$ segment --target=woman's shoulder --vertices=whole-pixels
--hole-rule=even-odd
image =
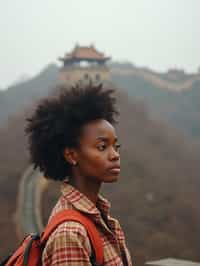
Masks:
[[[80,239],[80,240],[82,239],[85,241],[88,237],[86,228],[79,222],[77,221],[66,221],[62,223],[61,223],[55,230],[51,235],[49,239],[51,238],[60,237],[68,237],[68,238],[72,237],[76,237]]]
[[[78,260],[89,263],[89,259],[92,253],[92,249],[90,243],[86,230],[83,225],[78,222],[74,221],[66,221],[59,225],[56,229],[50,236],[45,245],[42,256],[42,265],[51,265],[56,262],[56,266],[57,265],[65,263],[69,263],[66,265],[74,265],[73,262]]]
[[[46,243],[45,247],[43,251],[43,260],[50,259],[48,258],[55,255],[51,255],[57,253],[58,258],[64,250],[71,252],[70,250],[82,250],[84,254],[89,254],[87,255],[88,257],[91,255],[92,251],[89,238],[87,234],[87,232],[84,226],[78,222],[74,221],[66,221],[59,225],[55,230],[50,236]]]
[[[56,244],[54,243],[58,243],[58,245],[63,245],[65,246],[69,244],[68,242],[74,242],[84,243],[84,244],[89,251],[90,251],[90,241],[87,233],[87,229],[80,222],[76,221],[66,221],[57,226],[57,227],[50,236],[46,244],[46,246],[51,246]],[[72,210],[74,209],[70,202],[66,200],[63,196],[61,196],[52,210],[51,215],[50,213],[49,221],[52,221],[51,220],[55,215],[64,210]]]

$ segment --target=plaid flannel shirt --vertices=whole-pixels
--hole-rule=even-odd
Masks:
[[[80,211],[94,222],[100,234],[101,239],[102,239],[104,255],[104,266],[131,266],[132,264],[130,255],[125,243],[125,237],[118,221],[109,215],[110,205],[108,201],[99,195],[96,206],[84,195],[67,183],[62,184],[62,195],[58,201],[51,214],[50,219],[56,213],[64,209],[74,209]],[[77,222],[71,221],[67,221],[58,226],[57,228],[50,236],[43,251],[42,260],[42,266],[58,265],[79,266],[91,266],[90,258],[92,251],[89,238],[85,229],[84,226]]]

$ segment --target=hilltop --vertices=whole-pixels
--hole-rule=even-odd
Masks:
[[[152,70],[146,67],[137,67],[132,64],[128,62],[126,63],[111,63],[110,65],[112,74],[114,75],[125,76],[134,76],[142,79],[147,82],[150,82],[153,86],[174,92],[179,92],[187,90],[190,90],[195,82],[200,80],[200,74],[199,72],[195,73],[187,73],[182,69],[169,69],[168,71],[161,73]]]

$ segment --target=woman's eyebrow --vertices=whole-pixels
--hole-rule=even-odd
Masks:
[[[99,140],[107,142],[109,141],[109,138],[104,136],[99,136],[98,135],[97,140]],[[117,142],[118,140],[118,139],[116,136],[114,139],[114,142]]]

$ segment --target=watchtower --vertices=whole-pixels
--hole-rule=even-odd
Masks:
[[[89,46],[82,46],[76,45],[74,49],[70,53],[66,53],[64,57],[60,57],[59,60],[63,62],[63,66],[60,70],[60,81],[65,83],[72,84],[79,82],[87,82],[92,81],[96,83],[104,82],[110,80],[110,74],[109,69],[105,62],[112,58],[106,56],[102,53],[96,50],[96,49],[93,45]]]

